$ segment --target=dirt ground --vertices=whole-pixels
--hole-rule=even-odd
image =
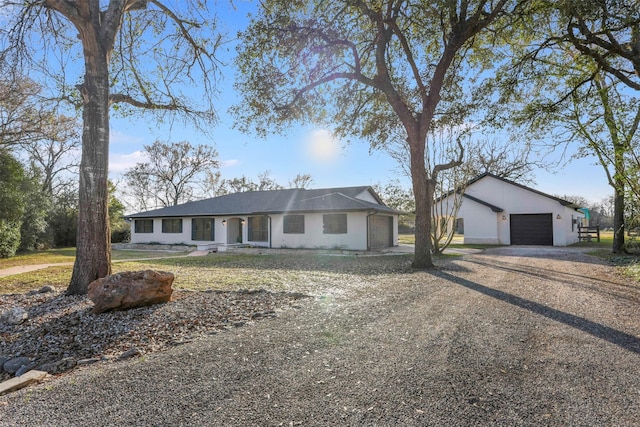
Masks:
[[[36,386],[0,398],[0,426],[132,425],[143,426],[213,425],[236,426],[300,425],[531,426],[640,426],[640,286],[624,279],[600,260],[573,249],[506,247],[439,261],[437,271],[418,271],[407,268],[371,273],[345,273],[341,282],[327,284],[297,310],[285,310],[276,318],[233,329],[162,352],[127,361],[89,366]],[[406,263],[406,257],[387,255],[384,262]]]

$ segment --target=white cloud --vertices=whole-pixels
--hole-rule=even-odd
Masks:
[[[128,154],[122,154],[116,153],[110,155],[110,162],[109,171],[113,173],[119,173],[123,172],[127,169],[133,167],[137,163],[144,162],[148,160],[146,155],[143,151],[139,150]]]
[[[339,142],[334,137],[331,132],[325,129],[318,129],[313,131],[312,131],[307,140],[307,150],[308,154],[314,162],[323,163],[330,163],[336,161],[341,153],[341,148]]]
[[[228,167],[232,167],[236,166],[240,164],[240,161],[236,159],[230,159],[228,160],[222,160],[220,163],[220,167],[223,168]]]

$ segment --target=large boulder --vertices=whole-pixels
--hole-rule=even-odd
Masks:
[[[98,313],[115,310],[123,310],[131,308],[156,304],[170,301],[172,293],[172,285],[174,278],[173,273],[148,270],[142,271],[117,273],[97,280],[90,283],[88,289],[88,296],[95,304],[93,312]]]

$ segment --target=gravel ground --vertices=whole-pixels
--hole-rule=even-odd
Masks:
[[[381,268],[358,272],[351,268],[333,282],[322,285],[312,300],[301,300],[299,309],[280,312],[277,317],[254,322],[163,351],[124,361],[87,366],[28,389],[0,397],[0,426],[81,426],[88,425],[183,426],[202,425],[247,426],[335,425],[622,426],[640,426],[640,287],[617,275],[613,268],[581,252],[569,249],[531,248],[497,248],[478,254],[440,260],[437,271],[411,271],[406,257],[379,257]]]

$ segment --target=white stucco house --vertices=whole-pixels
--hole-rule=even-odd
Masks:
[[[549,195],[528,187],[485,172],[466,184],[457,217],[434,222],[456,227],[457,232],[462,233],[466,244],[530,245],[565,246],[578,242],[578,226],[583,223],[585,215],[577,206],[568,201]],[[453,191],[439,200],[446,202],[446,198],[454,196]]]
[[[399,212],[386,206],[370,186],[322,189],[290,189],[263,191],[241,192],[135,214],[127,216],[131,222],[131,243],[181,244],[216,247],[223,251],[226,245],[245,244],[253,246],[273,248],[339,248],[353,250],[374,250],[397,245]]]

